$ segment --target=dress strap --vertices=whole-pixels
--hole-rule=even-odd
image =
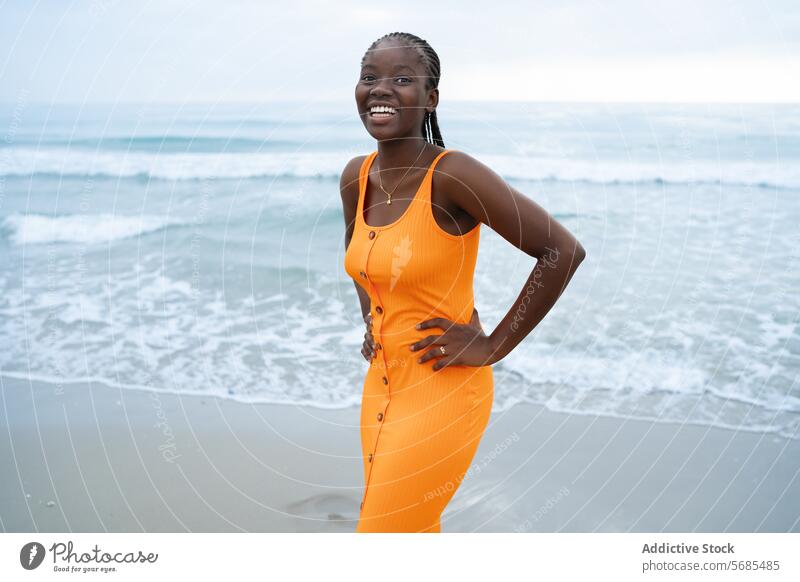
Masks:
[[[356,220],[361,224],[367,226],[363,217],[363,209],[368,181],[368,174],[374,160],[378,154],[377,150],[367,156],[362,163],[359,173],[359,193],[356,216]],[[428,168],[419,189],[417,194],[410,204],[412,206],[417,202],[417,198],[424,198],[430,201],[431,193],[432,179],[435,168],[440,159],[447,154],[457,150],[447,149],[438,154],[431,163]],[[409,207],[406,211],[407,213],[412,209]]]
[[[434,160],[433,160],[428,169],[421,185],[420,192],[420,197],[425,197],[430,200],[432,188],[432,180],[435,168],[442,157],[451,152],[457,150],[446,149],[438,154]]]
[[[377,150],[366,156],[360,167],[359,174],[359,191],[356,216],[356,221],[361,224],[365,224],[363,217],[363,208],[367,184],[368,182],[368,173],[373,161],[379,152]]]

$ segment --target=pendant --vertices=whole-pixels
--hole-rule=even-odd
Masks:
[[[391,205],[392,201],[391,203],[391,199],[390,199],[388,200],[387,201],[387,205]]]

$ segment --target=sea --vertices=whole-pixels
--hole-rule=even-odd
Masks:
[[[349,159],[376,150],[352,102],[42,104],[22,96],[0,107],[0,377],[46,381],[65,390],[78,383],[91,383],[99,389],[148,390],[324,408],[359,406],[367,363],[360,353],[365,331],[353,282],[344,270],[344,220],[338,186],[340,173]],[[800,104],[721,104],[493,103],[442,102],[437,110],[445,146],[471,154],[545,209],[578,238],[588,253],[563,295],[533,332],[494,368],[496,414],[522,403],[537,403],[553,411],[718,427],[800,439]],[[488,334],[512,307],[536,261],[483,224],[475,280],[475,303]]]

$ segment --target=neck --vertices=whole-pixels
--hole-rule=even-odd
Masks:
[[[416,138],[409,138],[382,140],[378,142],[378,155],[383,183],[399,180],[406,171],[412,174],[424,165],[429,150],[437,146],[428,143],[420,136]]]

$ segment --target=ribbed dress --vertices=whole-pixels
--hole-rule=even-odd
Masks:
[[[458,323],[469,323],[473,310],[473,277],[480,235],[480,223],[461,237],[445,232],[437,223],[432,213],[431,192],[434,169],[439,160],[451,150],[444,150],[434,159],[412,201],[400,218],[385,226],[369,226],[364,219],[363,210],[370,166],[379,152],[375,151],[366,157],[359,171],[359,196],[353,233],[345,255],[345,271],[369,294],[376,353],[369,366],[363,386],[360,425],[365,487],[356,532],[441,532],[440,516],[467,473],[489,419],[493,398],[493,371],[490,365],[481,367],[454,365],[435,371],[431,370],[438,357],[419,364],[417,360],[432,347],[411,352],[409,346],[427,336],[445,333],[442,328],[415,329],[416,323],[439,316]]]

